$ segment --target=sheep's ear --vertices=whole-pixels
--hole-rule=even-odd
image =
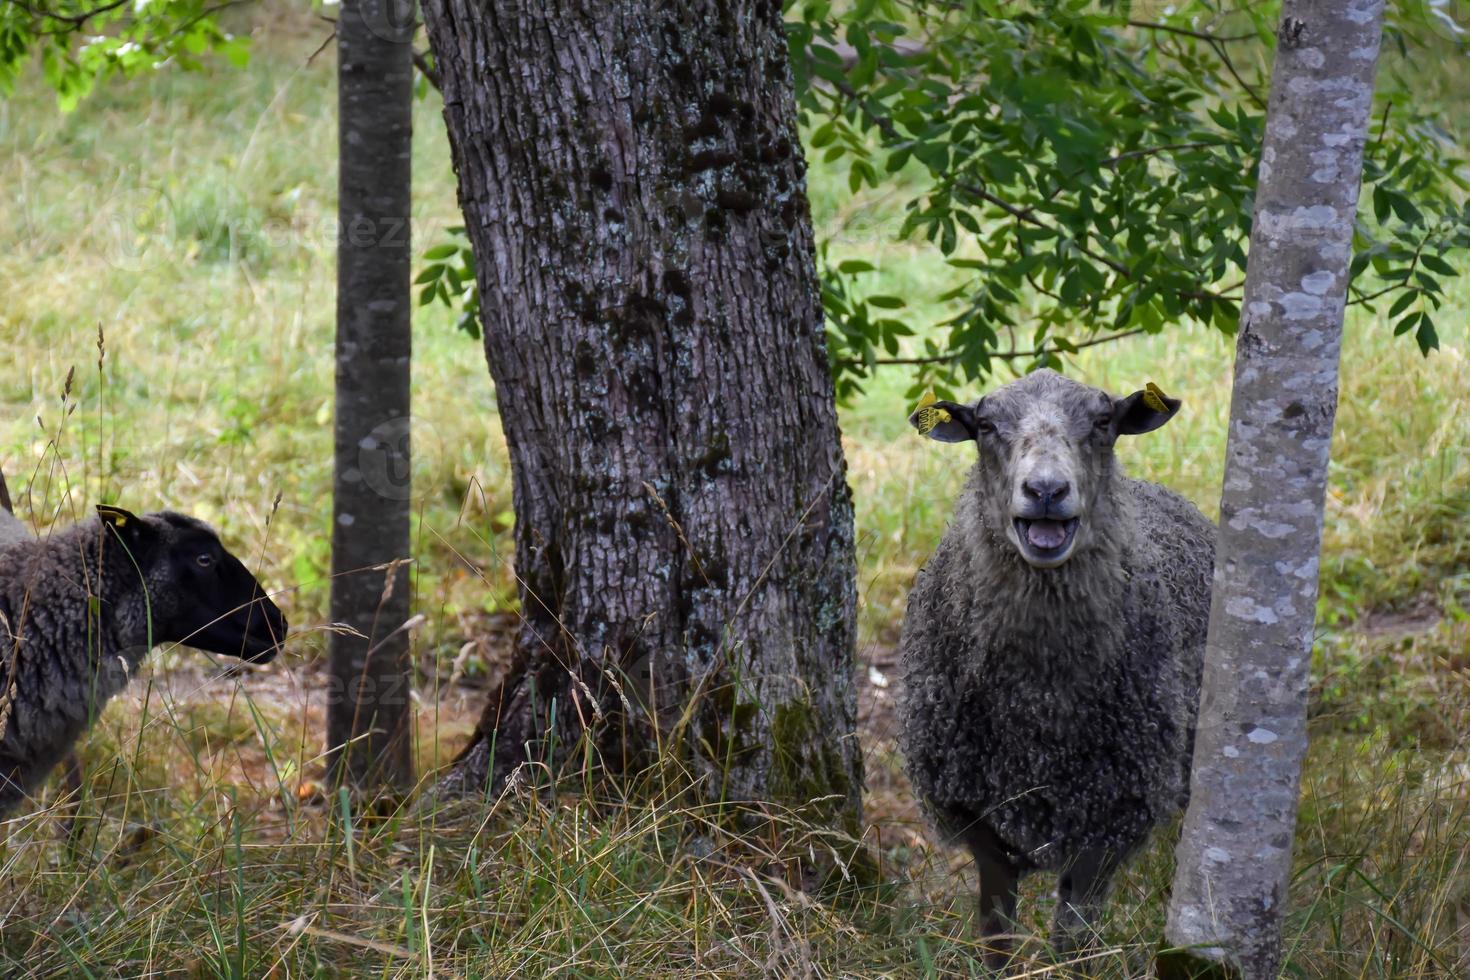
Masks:
[[[909,422],[920,434],[941,442],[956,443],[975,439],[974,408],[949,401],[936,400],[931,392],[926,394],[909,418]]]
[[[127,510],[115,506],[98,504],[96,511],[103,525],[113,531],[122,539],[129,542],[137,540],[144,528],[144,521]]]
[[[1142,434],[1161,427],[1176,415],[1182,404],[1180,400],[1166,396],[1158,386],[1149,381],[1144,389],[1115,400],[1115,417],[1117,421],[1117,430],[1120,435]]]

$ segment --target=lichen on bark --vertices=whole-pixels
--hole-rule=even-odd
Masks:
[[[590,716],[602,717],[592,734],[608,768],[635,768],[648,760],[655,734],[679,730],[680,752],[705,788],[730,799],[749,801],[805,792],[812,780],[781,780],[771,732],[784,705],[803,702],[822,722],[789,749],[793,772],[841,773],[842,813],[858,813],[860,783],[852,657],[855,602],[852,514],[830,380],[781,5],[767,0],[656,5],[630,1],[556,0],[535,6],[436,0],[425,4],[468,232],[476,254],[486,349],[511,458],[523,616],[517,667],[490,705],[452,780],[465,787],[496,782],[532,753],[577,743]],[[551,734],[546,706],[554,695],[565,705]]]
[[[1236,360],[1209,633],[1193,768],[1191,800],[1181,840],[1167,927],[1168,942],[1180,948],[1163,963],[1170,970],[1212,970],[1253,978],[1275,978],[1279,969],[1281,924],[1288,891],[1301,766],[1306,750],[1306,710],[1328,454],[1336,405],[1340,345],[1356,211],[1383,18],[1383,0],[1285,0],[1272,79]]]

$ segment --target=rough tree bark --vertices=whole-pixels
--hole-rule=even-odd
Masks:
[[[357,632],[334,631],[329,638],[332,688],[327,705],[330,777],[367,789],[387,785],[402,788],[412,780],[409,735],[410,707],[409,638],[403,627],[410,609],[406,560],[409,556],[410,278],[410,193],[413,0],[344,0],[337,24],[339,103],[339,213],[335,444],[331,618]]]
[[[512,464],[522,616],[516,669],[488,704],[477,734],[444,784],[447,789],[494,785],[528,757],[558,765],[589,727],[603,767],[634,771],[650,758],[655,731],[669,738],[713,799],[803,801],[822,797],[856,826],[861,782],[852,664],[855,597],[853,519],[828,366],[781,4],[775,0],[667,4],[633,0],[431,0],[424,11],[442,87],[460,198],[477,261],[486,348]]]
[[[1274,979],[1280,966],[1281,925],[1289,881],[1301,766],[1306,750],[1306,711],[1326,478],[1338,386],[1338,363],[1353,232],[1383,17],[1383,0],[1285,0],[1272,79],[1237,353],[1208,643],[1189,808],[1180,845],[1166,933],[1171,945],[1199,947],[1173,962],[1181,969]]]

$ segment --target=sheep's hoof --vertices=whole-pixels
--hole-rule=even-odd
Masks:
[[[1093,934],[1084,927],[1073,929],[1055,929],[1050,936],[1050,943],[1055,956],[1060,959],[1087,953],[1096,948],[1098,944]]]
[[[982,950],[981,962],[986,970],[998,976],[1005,976],[1015,961],[1015,942],[1012,936],[1001,933],[988,933],[981,938]]]
[[[1004,976],[1008,971],[1014,955],[1010,952],[998,950],[992,947],[986,949],[982,956],[982,963],[986,970],[998,976]]]

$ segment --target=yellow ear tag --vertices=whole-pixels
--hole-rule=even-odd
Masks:
[[[919,434],[926,435],[941,423],[950,421],[951,416],[947,409],[932,407],[937,400],[932,388],[923,395],[914,413],[914,423]]]
[[[1153,382],[1148,382],[1145,387],[1143,398],[1144,403],[1152,410],[1166,415],[1171,414],[1170,410],[1164,400],[1165,396],[1162,390]]]

